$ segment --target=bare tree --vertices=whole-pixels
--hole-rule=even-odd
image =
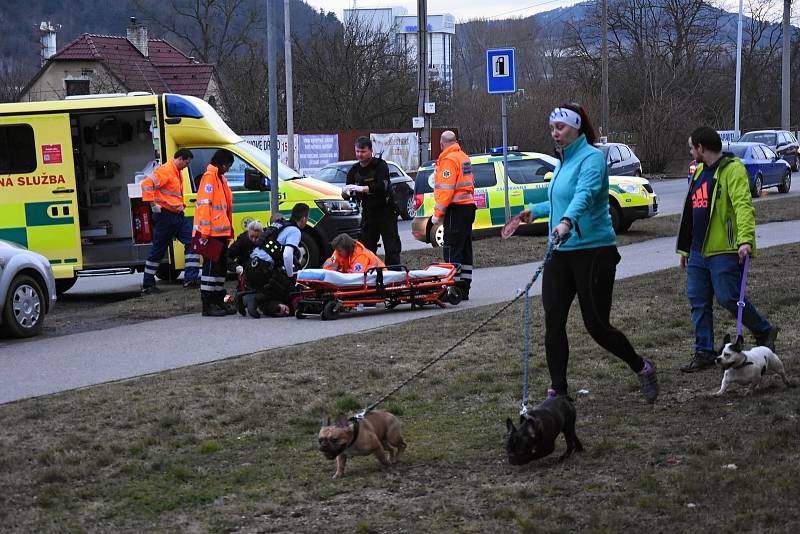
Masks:
[[[255,40],[255,35],[263,25],[263,18],[256,8],[257,4],[249,0],[166,0],[133,0],[134,6],[144,14],[146,19],[154,24],[168,34],[176,37],[188,45],[192,54],[202,62],[221,65],[232,59],[239,53],[247,50]]]

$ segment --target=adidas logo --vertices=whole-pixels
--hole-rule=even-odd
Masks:
[[[692,194],[692,208],[708,208],[708,191],[707,193],[708,185],[706,181]]]

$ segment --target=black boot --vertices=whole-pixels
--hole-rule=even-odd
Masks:
[[[245,316],[246,314],[246,310],[244,302],[244,295],[242,292],[238,292],[235,298],[236,309],[240,315]]]
[[[202,316],[209,317],[221,317],[226,315],[226,312],[220,307],[216,303],[212,298],[205,294],[201,296],[202,302]]]

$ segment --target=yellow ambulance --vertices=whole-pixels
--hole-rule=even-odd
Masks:
[[[474,196],[477,208],[473,231],[480,231],[501,228],[505,222],[505,190],[502,154],[478,154],[470,156],[475,185]],[[523,211],[528,204],[546,201],[548,183],[557,162],[554,157],[542,153],[513,151],[508,154],[509,203],[512,215]],[[627,231],[635,220],[655,216],[658,210],[657,197],[647,179],[636,177],[613,177],[609,178],[609,208],[614,228],[618,234]],[[434,227],[429,223],[435,202],[433,196],[434,161],[419,168],[415,183],[416,216],[412,223],[412,234],[418,240],[440,247],[443,242],[443,229],[441,225]],[[548,220],[544,218],[533,221],[544,225]]]
[[[197,184],[215,150],[223,148],[233,152],[236,161],[227,176],[234,194],[233,211],[237,234],[252,220],[270,221],[270,170],[270,155],[252,146],[231,130],[208,103],[195,97],[171,94],[128,93],[67,98],[63,101],[0,104],[0,239],[15,242],[48,258],[55,272],[59,293],[71,288],[78,276],[142,271],[152,235],[147,205],[141,201],[140,180],[155,166],[170,160],[178,148],[188,148],[195,154],[190,167],[184,171],[185,217],[193,217]],[[331,238],[343,232],[356,236],[360,225],[359,207],[341,199],[339,188],[302,175],[279,163],[279,204],[281,213],[287,215],[297,202],[306,202],[311,208],[308,228],[302,234],[303,265],[319,266],[329,252]],[[183,266],[183,245],[175,241],[159,270],[159,278],[177,277]]]

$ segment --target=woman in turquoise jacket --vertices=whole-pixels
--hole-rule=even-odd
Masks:
[[[608,194],[608,174],[605,157],[594,145],[596,135],[589,116],[579,104],[571,103],[555,108],[549,118],[551,133],[560,159],[548,188],[548,201],[530,205],[520,216],[525,223],[540,217],[549,216],[550,239],[561,244],[543,270],[542,298],[545,314],[545,350],[551,381],[548,398],[568,394],[567,369],[569,354],[566,324],[571,305],[577,293],[584,323],[589,333],[598,344],[624,361],[637,375],[644,396],[648,402],[654,402],[659,392],[654,363],[638,355],[624,334],[609,323],[616,266],[620,259],[616,246],[616,238],[609,213]]]

